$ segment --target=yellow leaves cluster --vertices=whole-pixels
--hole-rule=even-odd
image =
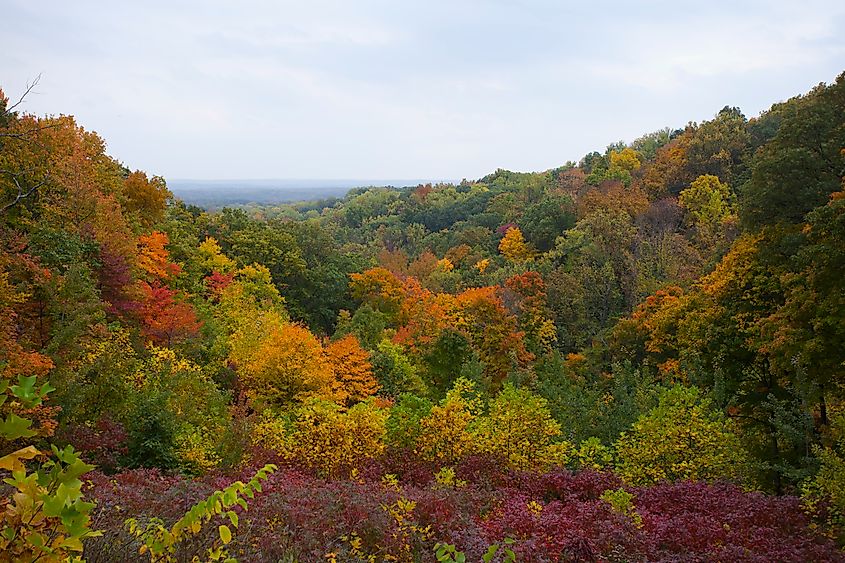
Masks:
[[[280,317],[287,318],[283,307],[284,299],[273,283],[269,269],[263,265],[253,264],[239,269],[235,274],[233,283],[229,284],[224,291],[220,303],[220,313],[227,325],[237,324],[237,320],[248,319],[258,312],[264,312],[275,311]]]
[[[448,467],[442,467],[434,476],[436,485],[437,487],[446,489],[461,488],[467,485],[467,481],[457,478],[454,468]]]
[[[733,203],[733,196],[728,185],[721,182],[717,176],[709,175],[702,175],[692,182],[689,187],[680,192],[678,202],[686,212],[687,222],[695,231],[695,238],[704,249],[711,249],[725,238],[726,226],[736,223],[737,219]]]
[[[176,453],[182,463],[184,469],[190,473],[197,474],[204,473],[217,467],[221,461],[219,454],[215,451],[218,437],[217,432],[211,432],[206,429],[193,428],[176,436]]]
[[[381,455],[384,450],[385,424],[389,411],[371,401],[360,403],[346,410],[331,402],[316,400],[310,400],[298,408],[287,421],[267,415],[255,428],[252,437],[254,443],[273,450],[286,459],[296,460],[318,470],[325,475],[336,476],[340,475],[349,476],[353,470],[367,460]]]
[[[197,256],[198,265],[207,273],[214,271],[224,274],[232,273],[236,268],[235,262],[223,254],[217,240],[211,237],[207,237],[202,244],[198,247]]]
[[[552,417],[548,409],[546,400],[524,389],[518,389],[509,384],[490,402],[488,415],[480,418],[475,432],[477,437],[476,441],[479,451],[502,456],[509,467],[516,469],[543,469],[556,464],[560,465],[568,461],[572,451],[572,446],[565,442],[553,443],[561,435],[561,427]]]
[[[149,346],[149,355],[138,367],[134,372],[129,375],[130,381],[137,389],[150,385],[161,385],[163,378],[172,380],[174,374],[188,375],[193,378],[205,382],[209,381],[208,377],[196,363],[181,357],[174,350],[165,347]]]
[[[422,526],[417,523],[414,514],[417,502],[401,497],[391,504],[383,504],[382,508],[394,522],[395,530],[392,535],[395,543],[399,546],[399,553],[385,553],[382,558],[386,561],[407,562],[409,563],[416,560],[412,551],[411,545],[417,541],[428,541],[432,535],[430,526]]]
[[[610,170],[624,170],[630,172],[637,170],[642,166],[637,153],[634,149],[629,147],[618,151],[614,150],[610,152]]]
[[[333,400],[346,405],[361,401],[374,394],[380,388],[373,374],[368,352],[363,349],[355,336],[348,335],[325,346],[304,326],[287,322],[275,311],[257,312],[251,322],[245,318],[230,339],[230,359],[237,367],[250,396],[258,407],[281,407],[293,402],[314,398]]]
[[[431,414],[420,421],[421,432],[417,445],[418,452],[424,459],[444,464],[455,464],[468,454],[473,449],[473,436],[470,431],[470,425],[475,417],[463,401],[456,399],[447,399],[444,404],[433,407]]]
[[[739,293],[743,286],[752,275],[759,246],[763,238],[761,234],[752,235],[747,234],[738,238],[733,244],[730,250],[717,265],[714,271],[701,279],[699,285],[706,295],[717,297],[733,293]]]
[[[438,269],[445,272],[450,272],[454,270],[454,265],[452,261],[445,257],[441,259],[436,263],[437,270]]]
[[[476,393],[474,384],[465,378],[459,378],[440,405],[434,406],[430,414],[420,420],[420,433],[415,449],[424,459],[446,465],[454,465],[473,450],[474,436],[471,430],[471,425],[480,412],[481,402]]]
[[[440,405],[434,406],[429,414],[420,420],[420,433],[415,445],[418,453],[425,459],[448,466],[453,465],[469,454],[484,453],[499,455],[510,469],[537,470],[567,463],[573,456],[574,448],[570,443],[560,440],[561,429],[548,410],[546,400],[528,391],[508,385],[490,402],[486,416],[481,414],[482,403],[475,393],[474,384],[460,377]]]
[[[533,251],[526,242],[521,231],[518,227],[511,227],[506,232],[499,244],[499,251],[509,261],[515,263],[521,263],[529,260],[533,258]]]
[[[645,485],[667,480],[696,480],[743,479],[746,468],[745,454],[730,424],[721,414],[711,410],[708,402],[701,398],[696,388],[675,386],[665,393],[657,407],[637,420],[630,432],[624,433],[616,443],[617,471],[627,483]]]
[[[590,437],[579,444],[577,452],[575,454],[579,467],[598,471],[607,469],[611,467],[613,463],[613,450],[609,447],[605,445],[596,437]]]
[[[483,274],[489,266],[490,262],[490,259],[486,258],[482,259],[475,263],[474,267],[477,269],[480,274]]]
[[[526,505],[527,510],[532,513],[535,515],[540,515],[544,508],[542,504],[535,500],[530,500]]]
[[[240,375],[253,399],[266,406],[281,405],[310,397],[331,397],[334,375],[331,364],[326,357],[318,339],[305,327],[291,323],[277,323],[278,319],[267,314],[259,316],[260,330],[245,325],[231,337],[231,358],[238,366]]]

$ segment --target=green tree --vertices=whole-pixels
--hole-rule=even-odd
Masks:
[[[681,191],[678,202],[687,214],[687,223],[694,231],[695,238],[704,249],[710,250],[714,249],[720,240],[725,240],[729,222],[735,221],[733,208],[731,191],[728,185],[719,181],[718,177],[711,175],[699,176],[687,189]]]
[[[801,222],[809,211],[825,203],[831,193],[840,190],[845,158],[840,151],[845,145],[845,72],[831,85],[821,84],[809,93],[786,102],[779,110],[781,121],[774,138],[756,152],[752,164],[751,180],[741,189],[740,217],[747,226],[756,228],[781,222],[795,224]]]

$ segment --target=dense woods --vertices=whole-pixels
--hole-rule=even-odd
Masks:
[[[105,141],[68,116],[33,117],[0,92],[0,468],[5,481],[0,508],[0,561],[193,561],[759,561],[845,560],[845,75],[750,118],[727,106],[708,121],[651,133],[541,173],[498,171],[474,181],[403,188],[359,188],[339,200],[206,211],[173,198],[163,178],[130,169],[106,153]]]

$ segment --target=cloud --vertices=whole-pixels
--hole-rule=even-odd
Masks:
[[[709,117],[723,105],[738,105],[753,112],[840,73],[845,53],[845,5],[835,2],[720,2],[564,3],[549,1],[390,2],[386,0],[283,2],[269,0],[237,3],[219,1],[170,3],[159,0],[135,4],[107,5],[91,1],[34,3],[10,0],[0,30],[9,48],[0,59],[1,86],[12,94],[41,71],[45,77],[26,109],[38,113],[70,113],[108,139],[111,152],[132,166],[173,177],[474,177],[501,166],[523,170],[550,168],[621,138],[629,140],[651,130]]]

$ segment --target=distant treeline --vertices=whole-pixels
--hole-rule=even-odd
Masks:
[[[426,181],[419,180],[230,180],[170,180],[167,187],[179,198],[187,203],[211,210],[216,210],[225,207],[238,207],[251,205],[274,205],[297,202],[321,202],[320,208],[331,207],[339,200],[343,198],[354,188],[378,186],[402,186],[417,185]]]

